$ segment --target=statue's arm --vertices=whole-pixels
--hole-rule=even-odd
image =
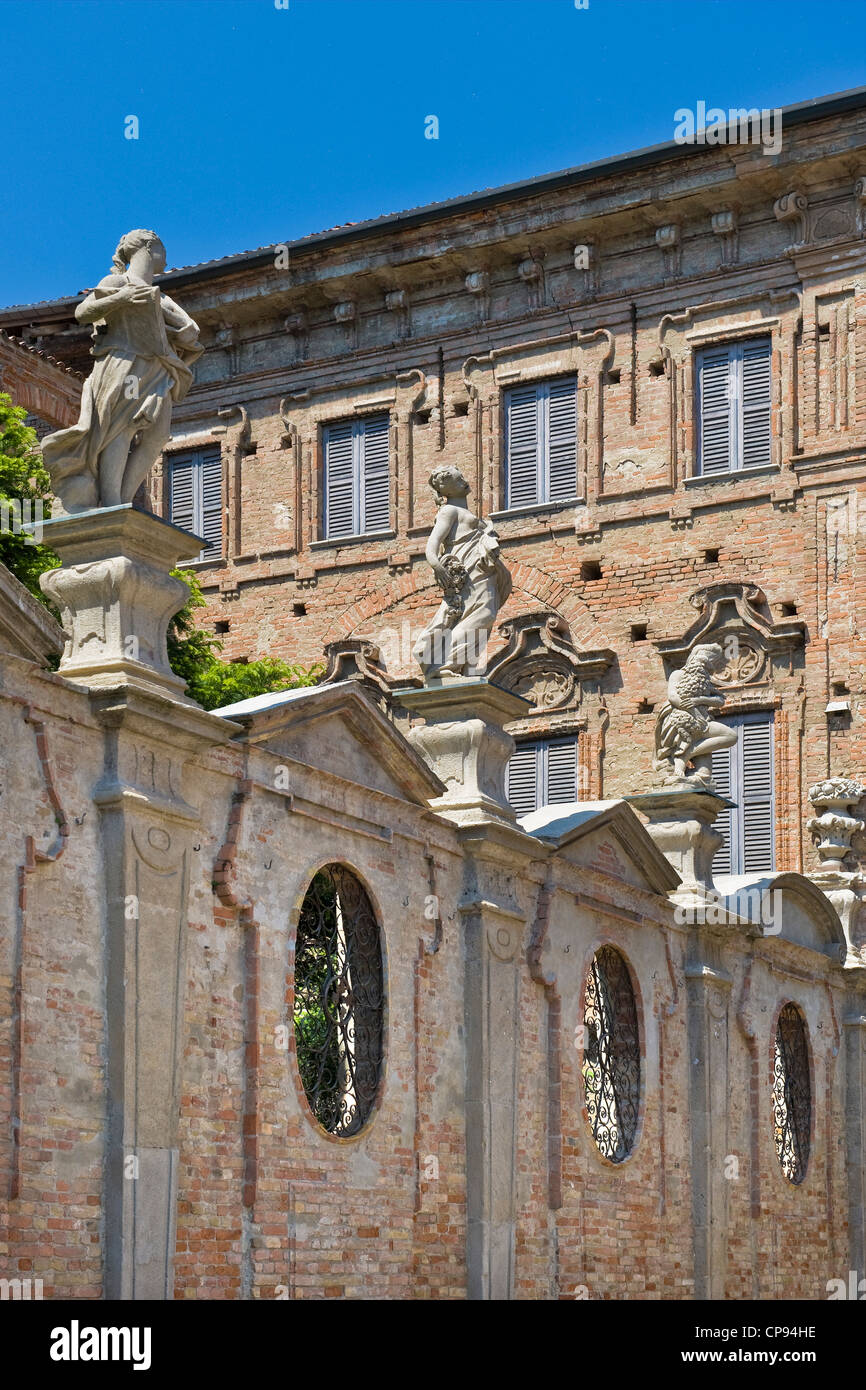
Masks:
[[[150,297],[152,292],[148,286],[132,286],[127,284],[124,278],[116,275],[109,275],[76,307],[75,314],[76,320],[82,324],[92,323],[108,317],[125,303],[142,301]]]
[[[448,538],[453,527],[457,509],[448,505],[440,507],[436,521],[427,542],[425,553],[426,558],[440,582],[448,577],[440,563],[440,558],[444,545]]]
[[[675,671],[671,675],[668,681],[667,690],[668,702],[673,709],[682,710],[687,710],[690,706],[692,702],[687,699],[680,696],[679,691],[679,680],[681,672]]]

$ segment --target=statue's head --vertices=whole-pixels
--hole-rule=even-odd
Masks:
[[[455,465],[445,465],[434,470],[429,477],[429,482],[435,493],[439,502],[445,502],[449,497],[466,496],[470,490],[470,486],[461,471]]]
[[[716,643],[696,645],[690,653],[684,667],[690,671],[701,671],[709,673],[717,673],[722,671],[726,664],[726,657],[720,644]]]
[[[113,257],[113,268],[116,273],[124,274],[137,252],[146,251],[150,257],[154,274],[159,274],[165,269],[166,261],[165,247],[155,231],[146,229],[134,229],[121,238]]]

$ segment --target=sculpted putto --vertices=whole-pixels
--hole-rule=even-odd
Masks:
[[[511,574],[501,557],[497,535],[490,522],[475,515],[467,506],[468,483],[458,468],[446,465],[432,472],[429,480],[441,506],[426,548],[426,557],[443,592],[442,603],[412,651],[427,679],[478,674],[491,628],[496,616],[511,592]]]
[[[736,730],[710,719],[710,710],[725,703],[711,677],[725,668],[726,659],[720,644],[703,644],[693,648],[681,670],[673,672],[668,681],[668,699],[659,712],[656,724],[654,769],[665,773],[665,782],[692,781],[712,789],[710,756],[714,751],[733,746],[737,739]],[[691,774],[687,770],[689,762],[695,765]]]
[[[182,400],[192,382],[191,364],[202,354],[197,324],[172,300],[153,285],[154,276],[165,270],[166,254],[162,242],[153,230],[136,229],[123,236],[113,257],[113,268],[75,309],[77,322],[92,324],[95,365],[84,386],[79,424],[47,436],[42,443],[43,459],[51,477],[54,494],[67,514],[130,502],[170,436],[172,402]]]

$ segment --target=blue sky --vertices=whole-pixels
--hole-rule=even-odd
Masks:
[[[170,266],[189,264],[672,139],[677,107],[779,106],[866,84],[866,2],[856,0],[591,0],[585,10],[568,0],[290,0],[286,10],[271,0],[5,0],[0,9],[5,75],[0,134],[7,169],[0,305],[71,295],[106,273],[117,239],[132,226],[155,227],[167,245]],[[425,117],[438,116],[439,139],[425,139]],[[138,117],[139,139],[124,138],[125,118]]]

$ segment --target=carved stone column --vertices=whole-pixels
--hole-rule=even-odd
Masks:
[[[846,1093],[845,1098],[848,1201],[849,1269],[856,1271],[858,1280],[866,1277],[866,998],[862,992],[851,995],[843,1021],[845,1056]],[[862,981],[864,972],[858,972]]]
[[[459,907],[463,930],[465,1046],[466,1050],[467,1248],[469,1297],[481,1300],[514,1297],[514,1247],[517,1194],[516,1110],[519,1080],[520,983],[528,913],[521,894],[528,861],[542,854],[537,843],[518,828],[504,793],[505,769],[515,743],[502,726],[528,712],[529,703],[481,679],[455,679],[438,686],[394,692],[404,706],[425,719],[425,725],[411,729],[407,736],[448,788],[431,806],[455,825],[464,851],[463,887]]]
[[[727,1268],[728,1195],[730,1183],[724,1167],[729,1148],[727,1128],[729,1108],[728,1077],[730,995],[732,978],[722,967],[720,946],[716,933],[707,928],[696,928],[689,939],[685,969],[687,996],[687,1027],[689,1070],[689,1122],[691,1142],[692,1199],[695,1299],[724,1299]]]
[[[646,829],[684,881],[670,896],[692,930],[687,944],[686,977],[695,1299],[724,1299],[727,1264],[727,1219],[729,1182],[724,1170],[727,1151],[729,1021],[732,978],[722,966],[720,927],[737,918],[727,912],[712,879],[712,860],[723,838],[712,826],[719,812],[732,802],[701,787],[672,787],[626,798],[650,819]]]
[[[203,710],[182,695],[183,683],[169,670],[165,628],[187,593],[186,586],[167,572],[180,559],[199,554],[201,541],[151,515],[124,506],[65,517],[45,524],[45,540],[66,563],[44,577],[43,587],[61,606],[68,639],[59,671],[90,690],[93,710],[104,731],[103,759],[91,797],[99,809],[104,889],[107,1068],[107,1109],[105,1175],[105,1288],[107,1299],[171,1299],[178,1156],[177,1133],[184,1043],[183,1016],[188,889],[200,812],[185,798],[185,764],[207,748],[226,741],[238,727]]]

